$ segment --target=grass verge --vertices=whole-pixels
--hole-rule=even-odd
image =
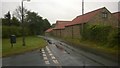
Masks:
[[[64,40],[68,42],[69,44],[69,42],[76,45],[73,45],[78,47],[82,46],[89,49],[93,49],[99,51],[103,53],[109,54],[114,56],[118,56],[118,47],[112,47],[114,48],[106,46],[105,44],[93,42],[93,41],[86,40],[74,39],[68,38],[64,38]]]
[[[22,37],[20,37],[16,39],[16,45],[15,43],[13,48],[11,48],[10,40],[8,39],[2,39],[2,57],[4,57],[18,54],[27,52],[28,51],[34,50],[39,48],[40,49],[46,46],[48,44],[45,42],[46,41],[42,39],[42,38],[34,36],[28,36],[30,37],[26,37],[26,46],[22,46]]]
[[[118,47],[112,47],[114,48],[104,45],[106,44],[94,42],[89,40],[82,40],[79,38],[73,38],[73,39],[69,37],[63,37],[65,38],[61,37],[57,37],[51,36],[51,37],[66,43],[69,45],[70,45],[78,49],[84,50],[85,51],[90,52],[96,55],[98,55],[107,59],[113,60],[114,61],[118,61],[118,54],[119,50]]]

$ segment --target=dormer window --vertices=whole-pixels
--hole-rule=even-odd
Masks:
[[[108,15],[107,12],[102,12],[102,18],[107,18]]]

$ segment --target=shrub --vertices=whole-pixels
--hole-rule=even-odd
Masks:
[[[113,29],[109,35],[108,38],[108,46],[111,47],[118,46],[118,44],[120,48],[120,42],[117,40],[120,40],[120,29]]]
[[[22,36],[22,31],[21,27],[14,26],[8,27],[10,26],[2,26],[2,38],[9,38],[9,36],[13,34],[17,36],[17,37]],[[24,29],[25,35],[29,35],[30,32],[29,31],[27,28]]]
[[[119,33],[120,35],[120,29],[114,28],[110,27],[112,26],[100,25],[90,25],[86,24],[84,27],[82,34],[81,32],[82,36],[82,39],[86,39],[91,41],[100,43],[105,44],[106,44],[110,47],[113,47],[119,44],[120,44],[118,41],[120,37]]]

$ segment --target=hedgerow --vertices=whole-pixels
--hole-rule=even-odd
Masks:
[[[117,34],[120,33],[120,30],[116,29],[118,28],[112,28],[111,26],[103,25],[90,25],[86,24],[84,27],[82,34],[81,32],[82,36],[82,39],[87,40],[93,41],[99,43],[105,44],[109,47],[113,47],[119,45],[120,43],[119,44],[118,40],[120,36]]]

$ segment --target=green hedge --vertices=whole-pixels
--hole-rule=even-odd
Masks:
[[[8,38],[10,37],[8,36],[13,34],[17,36],[17,37],[22,36],[22,31],[21,27],[14,26],[8,27],[10,26],[2,26],[2,38]],[[24,31],[25,33],[25,35],[29,35],[30,32],[29,31],[26,27]]]
[[[90,25],[86,24],[84,27],[84,29],[82,33],[81,32],[82,36],[82,39],[89,40],[99,43],[106,44],[110,47],[113,47],[120,44],[118,42],[119,37],[118,39],[118,33],[120,33],[120,30],[116,29],[118,28],[112,28],[111,26],[99,25]]]

